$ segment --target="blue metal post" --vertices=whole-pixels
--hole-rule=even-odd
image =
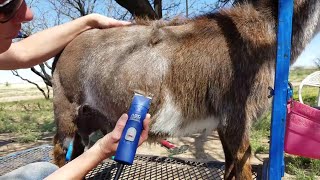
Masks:
[[[272,114],[270,144],[269,161],[269,179],[275,180],[279,180],[283,177],[284,173],[284,134],[285,128],[286,112],[288,84],[289,67],[290,63],[291,47],[292,27],[293,5],[293,0],[279,0],[278,26],[277,43],[277,55],[275,77],[274,88],[274,92]]]

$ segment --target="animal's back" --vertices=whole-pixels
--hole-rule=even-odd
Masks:
[[[65,94],[71,95],[71,99],[79,104],[87,104],[103,113],[109,119],[116,121],[120,114],[126,112],[134,91],[154,97],[153,98],[151,112],[155,117],[160,115],[164,122],[163,113],[155,111],[166,105],[167,109],[167,118],[172,119],[179,127],[183,116],[181,110],[174,101],[174,94],[171,94],[171,86],[172,76],[181,76],[181,74],[175,74],[175,69],[179,70],[183,67],[173,67],[174,61],[179,61],[179,66],[184,55],[183,53],[177,60],[177,52],[180,52],[188,38],[193,38],[189,31],[192,31],[192,25],[187,24],[179,26],[169,27],[141,26],[123,27],[105,30],[93,30],[85,32],[78,37],[67,46],[61,56],[57,64],[57,69],[54,76],[64,77],[62,84]],[[185,71],[190,73],[196,68],[202,68],[196,66],[202,58],[190,58],[182,61],[194,61],[192,66],[186,67]],[[195,79],[194,75],[183,74],[183,76],[191,81]],[[179,86],[184,86],[182,81],[181,84],[173,84]]]

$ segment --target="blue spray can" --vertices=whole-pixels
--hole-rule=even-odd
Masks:
[[[68,147],[65,160],[67,161],[65,162],[69,162],[71,159],[72,154],[73,150],[73,141],[71,141]]]
[[[143,127],[143,121],[145,118],[147,113],[148,113],[151,102],[151,98],[135,93],[128,114],[128,120],[126,124],[119,142],[115,156],[114,160],[122,164],[127,165],[132,165],[136,152],[138,145],[138,144]]]

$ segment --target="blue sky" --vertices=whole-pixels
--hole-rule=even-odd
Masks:
[[[303,52],[300,56],[296,63],[295,62],[294,66],[315,66],[314,61],[315,59],[320,58],[320,33],[318,33],[318,34],[307,46]]]
[[[320,34],[318,34],[309,44],[301,55],[297,61],[293,66],[299,66],[308,67],[315,66],[314,61],[316,58],[320,58]],[[6,71],[0,70],[0,83],[7,83],[5,82],[14,83],[19,83],[23,82],[21,79],[12,75],[11,71]],[[44,1],[40,1],[39,4],[38,8],[32,8],[35,13],[35,19],[41,10],[43,12],[46,11],[48,16],[50,16],[50,12],[48,4]],[[19,74],[20,74],[24,77],[25,77],[34,81],[41,81],[41,80],[38,76],[33,73],[28,69],[23,69],[25,70],[19,70]],[[194,8],[199,10],[200,8],[199,4],[202,3],[210,3],[210,1],[212,5],[212,1],[206,0],[201,0],[194,4],[196,8]],[[185,11],[185,7],[183,2],[179,8],[181,8],[183,12]],[[190,14],[195,14],[194,10],[190,10]],[[189,5],[196,1],[189,0]],[[207,10],[202,8],[200,11],[205,11]],[[164,0],[164,4],[166,3]]]

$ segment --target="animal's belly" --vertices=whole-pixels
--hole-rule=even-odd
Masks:
[[[201,132],[205,129],[209,131],[215,130],[218,127],[220,120],[214,117],[208,117],[204,119],[197,119],[189,120],[188,122],[184,123],[184,118],[176,114],[176,112],[172,112],[171,114],[167,113],[164,118],[160,117],[154,120],[155,122],[152,126],[150,132],[156,135],[159,134],[163,134],[175,137],[181,137],[189,135],[196,133]]]
[[[213,116],[208,116],[205,118],[196,118],[192,119],[184,117],[179,107],[173,103],[172,99],[168,95],[161,109],[153,116],[152,121],[151,128],[150,130],[152,134],[166,135],[179,137],[193,134],[201,131],[205,129],[209,131],[216,129],[220,123],[220,119]]]

